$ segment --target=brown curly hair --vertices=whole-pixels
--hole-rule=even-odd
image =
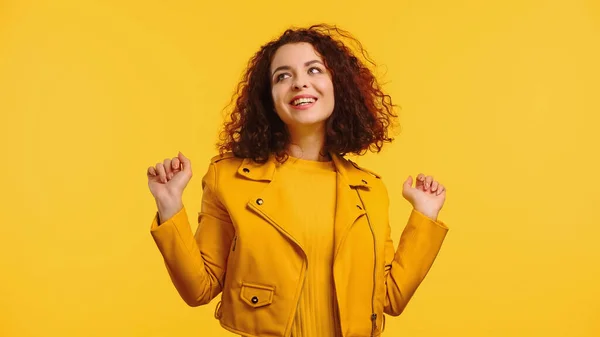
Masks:
[[[383,93],[377,80],[369,68],[342,42],[341,37],[354,43],[367,62],[375,66],[360,43],[347,32],[335,26],[320,24],[306,28],[288,29],[277,39],[266,44],[250,59],[245,73],[231,102],[235,101],[235,105],[228,121],[224,125],[217,148],[221,154],[230,151],[237,157],[250,158],[259,163],[266,162],[271,154],[275,154],[278,161],[283,162],[289,157],[285,150],[289,142],[289,135],[284,124],[275,111],[269,77],[269,69],[274,55],[280,46],[291,43],[308,42],[322,57],[328,70],[331,72],[335,99],[334,110],[326,123],[325,145],[322,150],[325,154],[330,151],[342,156],[351,153],[362,155],[368,150],[380,152],[384,142],[392,142],[393,138],[388,137],[388,128],[394,124],[393,118],[398,117],[393,111],[394,106],[389,95]]]

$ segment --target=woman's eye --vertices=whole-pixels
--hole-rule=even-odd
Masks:
[[[288,75],[290,74],[284,73],[277,75],[276,79],[277,81],[278,82],[290,76]]]
[[[309,70],[310,73],[320,73],[322,72],[320,68],[315,67],[311,67]]]

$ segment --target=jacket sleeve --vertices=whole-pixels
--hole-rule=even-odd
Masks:
[[[226,269],[227,258],[234,234],[234,230],[228,213],[218,197],[216,191],[216,173],[215,164],[211,163],[202,181],[203,192],[201,210],[198,215],[198,226],[194,235],[192,232],[185,207],[172,217],[159,225],[158,211],[151,225],[151,234],[164,260],[168,272],[173,283],[183,300],[190,306],[198,306],[208,303],[221,292]]]
[[[400,238],[397,250],[395,250],[391,236],[391,229],[388,224],[387,239],[385,245],[385,264],[384,271],[386,287],[386,296],[384,308],[384,312],[393,316],[400,315],[431,267],[440,249],[448,230],[447,226],[442,222],[433,220],[413,208],[407,224]]]

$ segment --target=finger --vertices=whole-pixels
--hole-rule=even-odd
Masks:
[[[436,195],[440,195],[445,192],[445,188],[444,186],[440,184],[436,193]]]
[[[166,183],[167,181],[165,167],[164,169],[163,163],[157,163],[155,167],[158,174],[161,182]]]
[[[165,169],[166,173],[167,180],[169,180],[171,179],[173,174],[172,172],[173,170],[171,165],[171,159],[170,158],[166,158],[163,162],[163,165]]]
[[[424,183],[425,177],[425,175],[421,173],[419,173],[417,177],[416,186],[414,186],[418,189],[423,190]]]
[[[181,164],[179,159],[178,157],[174,157],[171,162],[172,163],[172,167],[173,171],[179,171],[181,168],[180,164]]]
[[[410,201],[410,200],[414,199],[414,194],[416,193],[416,189],[412,187],[413,182],[413,178],[409,175],[407,179],[405,181],[403,185],[402,194],[404,198]]]
[[[424,186],[425,190],[428,190],[430,187],[433,180],[433,177],[431,176],[427,176],[425,179]]]
[[[147,171],[147,175],[150,176],[156,176],[157,174],[157,173],[154,167],[152,166],[150,166]]]
[[[178,155],[179,160],[181,160],[183,168],[182,166],[182,169],[183,171],[191,173],[191,162],[188,158],[183,155],[183,153],[179,152]]]
[[[412,188],[413,179],[412,176],[409,175],[407,179],[405,181],[403,185],[404,189],[408,189]]]
[[[430,190],[432,193],[437,191],[439,184],[437,181],[433,181],[431,185],[431,189]]]

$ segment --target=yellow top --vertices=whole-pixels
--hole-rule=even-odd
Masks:
[[[292,226],[300,229],[301,236],[297,238],[306,252],[308,260],[308,269],[302,292],[294,319],[291,337],[333,337],[337,335],[338,320],[334,304],[335,299],[332,270],[334,237],[334,221],[336,197],[336,174],[333,162],[323,162],[311,161],[290,157],[284,164],[278,167],[278,178],[286,182],[281,198],[291,205],[291,212],[286,215],[286,221],[293,222]]]

